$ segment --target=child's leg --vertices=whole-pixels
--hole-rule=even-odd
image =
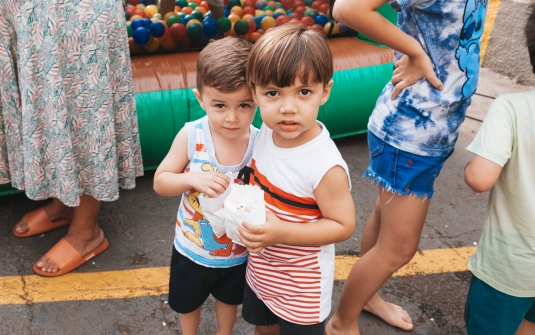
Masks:
[[[280,333],[280,328],[278,324],[273,324],[275,325],[265,326],[255,326],[255,335],[279,335]]]
[[[376,244],[360,258],[350,273],[343,290],[338,308],[327,328],[327,334],[359,334],[358,327],[358,319],[365,306],[392,274],[410,261],[416,252],[425,220],[430,204],[430,200],[424,200],[412,195],[408,196],[401,196],[382,191],[379,197],[378,209],[373,215],[380,217],[380,225]],[[377,227],[371,227],[369,236],[373,237]],[[377,225],[377,217],[371,223]],[[364,243],[369,246],[372,242]]]
[[[190,313],[184,314],[179,314],[180,322],[182,333],[184,335],[196,335],[201,313],[202,306]]]
[[[524,319],[521,325],[515,334],[516,335],[531,335],[535,334],[535,323],[530,322]]]
[[[238,305],[232,305],[226,304],[216,299],[215,305],[218,327],[217,335],[231,335],[233,327],[235,322],[237,310]]]

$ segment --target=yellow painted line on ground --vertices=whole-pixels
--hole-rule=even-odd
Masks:
[[[497,14],[501,0],[489,0],[488,5],[486,17],[485,19],[484,30],[481,43],[480,54],[480,59],[481,57],[480,63],[483,64],[484,59],[488,45],[492,30]]]
[[[129,270],[70,274],[55,278],[46,278],[34,275],[21,277],[17,276],[0,277],[0,305],[69,301],[108,299],[123,299],[148,296],[153,296],[168,293],[169,267],[155,267]],[[467,265],[467,260],[475,251],[477,247],[463,247],[464,248],[426,250],[418,253],[408,265],[396,272],[393,276],[408,276],[422,274],[435,274],[464,271],[468,270]],[[359,258],[355,256],[337,256],[335,264],[335,280],[345,280],[351,269]]]

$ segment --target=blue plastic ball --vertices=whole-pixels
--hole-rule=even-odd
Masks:
[[[148,29],[144,27],[140,27],[136,29],[135,29],[133,33],[133,38],[135,43],[142,46],[147,44],[150,40],[150,33]]]
[[[256,27],[257,31],[259,29],[261,29],[261,19],[257,17],[255,17],[251,19],[256,23],[257,29]]]
[[[145,24],[143,20],[139,19],[135,19],[137,20],[132,21],[130,25],[132,29],[132,30],[136,31],[135,30],[140,27],[144,27],[145,29]]]
[[[162,37],[165,33],[165,27],[163,23],[159,22],[153,22],[150,26],[149,31],[150,29],[150,34],[155,37],[158,38]]]
[[[254,8],[261,10],[268,5],[266,4],[268,3],[261,1],[256,3],[256,7]]]
[[[278,17],[282,15],[282,13],[278,12],[277,12],[273,14],[273,18],[277,19]]]
[[[212,18],[208,18],[204,20],[203,21],[203,25],[204,35],[209,39],[213,38],[218,34],[219,30],[218,26],[215,20],[211,19]]]
[[[143,19],[145,26],[145,28],[149,29],[151,25],[153,22],[150,20],[152,19],[146,18],[144,19]]]
[[[228,9],[224,9],[224,16],[227,17],[228,17],[230,13]]]
[[[318,24],[323,27],[327,23],[329,22],[329,18],[325,15],[321,14],[317,16],[316,17],[314,20],[315,23]]]
[[[265,14],[260,14],[258,17],[258,19],[261,21],[264,17],[268,16]]]

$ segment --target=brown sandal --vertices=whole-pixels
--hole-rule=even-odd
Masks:
[[[28,227],[28,231],[24,233],[18,233],[15,228],[16,226],[13,227],[13,233],[15,236],[20,238],[34,236],[62,227],[71,223],[72,219],[61,219],[52,221],[44,209],[44,207],[42,207],[23,215]]]

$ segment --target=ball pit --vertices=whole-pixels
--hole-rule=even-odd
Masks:
[[[145,5],[146,0],[122,0],[127,26],[128,36],[133,38],[133,42],[136,46],[130,48],[131,53],[141,53],[180,50],[191,48],[200,49],[211,39],[226,36],[238,36],[254,43],[264,32],[274,27],[291,22],[300,22],[319,31],[330,35],[350,30],[346,27],[342,27],[335,21],[329,21],[329,0],[281,0],[273,1],[251,0],[227,0],[224,9],[226,17],[214,20],[206,2],[201,0],[176,0],[174,10],[166,13],[160,13],[160,3]],[[176,43],[169,41],[163,44],[154,42],[154,38],[159,39],[167,36],[171,37]],[[182,26],[186,27],[184,35]]]

